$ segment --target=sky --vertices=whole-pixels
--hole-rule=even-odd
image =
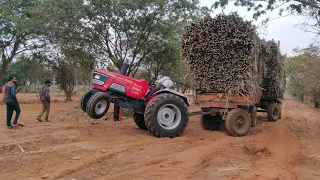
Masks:
[[[257,25],[264,19],[269,16],[271,19],[276,18],[269,22],[266,29],[260,29],[259,32],[261,33],[259,36],[268,40],[273,39],[280,42],[280,48],[282,53],[285,54],[287,53],[288,56],[293,56],[294,54],[293,49],[297,47],[305,47],[314,42],[315,38],[316,38],[315,34],[302,31],[301,29],[294,26],[306,20],[304,17],[298,16],[290,16],[278,18],[278,9],[273,12],[267,12],[267,14],[260,17],[258,21],[252,22]],[[226,14],[237,11],[239,15],[243,17],[247,20],[253,20],[252,16],[254,12],[248,12],[246,8],[237,7],[230,3],[223,11]],[[216,0],[200,0],[201,5],[210,7]],[[213,15],[221,13],[223,9],[218,9],[214,11]]]

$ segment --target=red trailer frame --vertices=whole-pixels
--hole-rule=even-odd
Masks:
[[[281,117],[281,104],[282,100],[275,98],[278,96],[274,96],[267,98],[261,99],[261,94],[259,92],[252,94],[241,94],[213,93],[193,93],[193,99],[195,104],[201,107],[201,112],[195,112],[189,114],[191,115],[202,114],[200,121],[203,129],[210,130],[219,130],[222,123],[224,121],[226,128],[231,135],[236,136],[244,136],[249,132],[250,128],[256,126],[257,118],[257,112],[268,112],[268,117],[276,116],[271,121],[275,121]],[[258,110],[259,107],[262,110]]]

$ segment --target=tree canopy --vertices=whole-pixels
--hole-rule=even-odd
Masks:
[[[308,47],[304,48],[298,48],[294,50],[298,55],[288,58],[287,63],[287,76],[289,79],[289,87],[292,93],[296,96],[302,101],[304,100],[304,96],[309,96],[313,97],[313,99],[315,106],[320,106],[320,75],[319,71],[320,67],[320,48],[312,44]]]

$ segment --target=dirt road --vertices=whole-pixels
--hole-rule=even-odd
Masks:
[[[171,179],[179,180],[192,179],[196,180],[201,179],[209,180],[218,179],[270,179],[274,180],[291,179],[320,179],[320,112],[305,105],[298,103],[287,97],[283,106],[283,118],[277,122],[267,122],[265,114],[258,114],[258,126],[252,129],[249,135],[239,138],[229,136],[225,130],[218,132],[205,131],[201,129],[197,116],[191,118],[189,125],[182,137],[172,139],[168,138],[159,139],[152,136],[146,131],[142,131],[136,127],[132,119],[127,119],[120,122],[113,122],[110,116],[107,121],[103,120],[92,121],[77,108],[77,103],[52,103],[52,110],[51,123],[39,123],[34,118],[40,109],[40,104],[21,104],[22,113],[20,121],[27,125],[23,128],[17,127],[10,130],[5,128],[5,105],[0,105],[0,118],[1,122],[0,133],[0,179],[8,180],[23,179],[61,179],[70,180],[113,179],[117,180],[130,179]],[[19,146],[23,148],[23,153]]]

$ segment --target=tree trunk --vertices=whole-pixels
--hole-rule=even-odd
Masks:
[[[64,92],[66,93],[66,101],[72,101],[71,96],[72,98],[72,93],[68,92]]]
[[[304,94],[299,93],[299,101],[303,103],[304,103]]]
[[[5,60],[0,71],[0,80],[2,83],[3,78],[5,74],[12,59],[11,60],[7,59],[8,60]]]
[[[315,108],[319,108],[320,106],[320,92],[314,92],[314,98],[313,96],[314,100],[314,104]]]

